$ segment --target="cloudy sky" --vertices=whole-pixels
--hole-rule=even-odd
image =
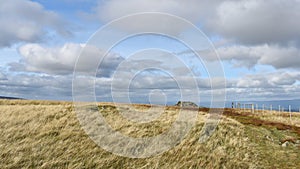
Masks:
[[[159,103],[165,101],[171,103],[181,99],[183,91],[185,96],[184,100],[196,100],[199,94],[200,100],[208,101],[212,92],[211,86],[213,82],[213,90],[217,92],[225,89],[227,100],[266,100],[299,99],[300,91],[300,15],[300,0],[214,0],[210,1],[198,0],[102,0],[0,0],[0,96],[8,96],[32,99],[72,100],[72,87],[74,68],[77,62],[76,70],[83,76],[78,77],[76,89],[83,93],[92,91],[85,88],[95,84],[96,96],[99,101],[113,101],[152,102]],[[168,14],[182,18],[190,22],[200,29],[207,39],[195,38],[194,43],[204,47],[192,51],[180,41],[170,37],[152,34],[145,34],[129,37],[117,44],[107,53],[101,45],[89,44],[89,39],[102,27],[121,17],[143,12],[154,12]],[[98,39],[102,43],[108,42],[124,32],[135,32],[144,29],[167,32],[172,35],[188,37],[190,32],[187,27],[179,22],[175,22],[168,18],[164,18],[164,22],[158,22],[162,17],[150,21],[140,16],[114,25],[116,29],[107,31],[106,38]],[[208,67],[224,71],[226,86],[224,86],[221,77],[215,75]],[[212,65],[220,61],[223,66],[217,68]],[[104,56],[102,62],[98,65],[99,54]],[[95,73],[90,69],[94,65],[98,66]],[[79,55],[81,51],[87,55]],[[220,60],[215,58],[217,53]],[[213,53],[208,49],[214,49]],[[208,45],[208,41],[213,43]]]

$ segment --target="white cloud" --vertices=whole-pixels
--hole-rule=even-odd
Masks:
[[[113,0],[109,1],[99,1],[98,6],[94,9],[97,18],[98,18],[103,22],[108,22],[121,17],[138,13],[150,12],[165,13],[178,16],[189,20],[195,23],[202,17],[205,17],[212,12],[211,11],[218,2],[209,2],[200,0],[189,0],[185,1],[177,0],[166,0],[162,1],[158,0],[129,0],[125,1],[121,0]],[[154,16],[153,14],[153,18],[148,16],[145,20],[145,16],[137,16],[129,20],[125,20],[126,23],[116,25],[117,27],[127,31],[152,30],[163,31],[167,31],[171,34],[178,34],[182,31],[187,28],[187,25],[183,23],[175,21],[167,17],[161,16]]]
[[[112,0],[110,1],[100,2],[97,8],[95,9],[100,19],[107,22],[120,17],[135,13],[148,12],[162,12],[174,14],[178,16],[184,17],[189,19],[192,20],[198,18],[197,14],[202,13],[201,9],[205,9],[200,6],[199,5],[199,1],[193,0],[189,0],[185,2],[178,0],[163,0],[165,1],[155,0],[150,1],[142,0],[129,0],[125,1],[121,0]]]
[[[75,89],[77,93],[93,95],[94,90],[85,90],[92,86],[95,79],[96,85],[96,96],[102,101],[112,101],[112,95],[111,90],[115,91],[119,100],[128,96],[129,96],[132,102],[147,102],[152,91],[161,90],[167,97],[169,103],[178,101],[180,98],[180,92],[191,93],[190,98],[192,99],[197,95],[195,91],[197,89],[189,88],[192,78],[188,77],[176,77],[181,83],[188,87],[180,90],[176,85],[176,81],[169,77],[150,75],[146,76],[142,75],[136,79],[132,81],[128,91],[123,90],[127,88],[124,84],[122,79],[116,79],[101,77],[102,78],[84,77],[78,79],[81,87]],[[300,85],[296,82],[300,81],[300,72],[291,72],[289,73],[282,71],[264,74],[254,74],[236,79],[229,79],[227,82],[227,94],[230,98],[228,99],[243,99],[247,100],[256,99],[282,99],[297,98],[297,95],[300,94]],[[3,81],[0,80],[0,90],[2,95],[36,99],[63,99],[72,100],[72,76],[43,75],[35,74],[30,75],[26,74],[7,74],[7,80]],[[198,78],[197,80],[201,101],[209,101],[211,95],[210,84],[210,80],[216,81],[217,87],[219,79]],[[223,89],[223,83],[219,83],[221,85],[214,90],[216,92]],[[111,82],[118,84],[118,86],[111,86]]]
[[[255,0],[249,1],[243,0],[239,1],[233,0],[214,0],[210,1],[198,0],[165,0],[161,1],[157,0],[111,0],[101,2],[94,10],[102,23],[130,14],[141,12],[161,12],[173,14],[187,19],[200,26],[208,35],[215,35],[227,44],[217,48],[221,60],[228,61],[234,66],[252,68],[258,65],[270,65],[279,70],[271,73],[259,72],[251,75],[236,77],[232,80],[228,79],[227,84],[228,95],[248,99],[269,98],[297,98],[300,93],[300,73],[295,71],[300,70],[300,40],[300,24],[297,19],[300,18],[300,0],[285,1],[281,0],[265,1]],[[20,47],[19,52],[22,58],[19,62],[11,63],[10,68],[13,72],[0,73],[0,91],[8,96],[33,97],[48,99],[64,98],[71,99],[72,74],[77,57],[84,46],[88,49],[77,68],[82,72],[91,72],[90,68],[98,64],[99,55],[103,55],[103,51],[96,47],[66,42],[63,46],[51,47],[31,43],[41,41],[50,32],[55,32],[61,35],[68,35],[64,22],[56,13],[46,10],[37,2],[21,0],[0,1],[0,47],[6,47],[18,42],[31,42]],[[117,54],[111,52],[100,66],[96,80],[97,96],[107,100],[111,99],[110,92],[112,80],[115,84],[115,89],[127,89],[124,82],[130,78],[129,74],[136,70],[142,69],[148,65],[159,66],[166,62],[171,65],[172,70],[178,75],[176,78],[186,86],[185,90],[190,90],[192,78],[188,77],[184,67],[180,66],[171,59],[162,60],[158,62],[149,57],[147,61],[143,60],[127,63],[121,71],[118,79],[111,78],[118,65],[125,60]],[[133,101],[144,101],[152,90],[161,89],[175,102],[179,96],[177,83],[171,77],[161,76],[150,71],[131,80],[130,95]],[[179,24],[167,20],[160,22],[154,18],[148,22],[143,21],[143,18],[138,18],[125,24],[115,25],[125,30],[134,30],[148,28],[167,31],[171,33],[180,33],[185,27]],[[208,96],[210,92],[210,78],[197,78],[197,84],[201,94]],[[94,80],[91,76],[87,76],[80,80],[82,86],[86,86]],[[224,86],[220,79],[211,79],[216,85],[217,90],[221,90]],[[202,50],[199,55],[208,60],[214,61],[209,54]],[[126,96],[126,91],[119,91],[119,96]],[[231,71],[237,71],[234,67]]]
[[[177,0],[166,0],[162,1],[158,0],[129,0],[125,1],[121,0],[111,0],[109,1],[99,1],[99,5],[94,9],[99,19],[104,22],[107,22],[120,17],[135,13],[144,12],[161,12],[168,13],[185,18],[196,24],[200,24],[206,33],[217,35],[229,39],[236,40],[237,42],[249,44],[276,43],[283,43],[281,44],[292,43],[295,41],[299,42],[300,32],[300,23],[296,21],[300,16],[300,0],[289,0],[291,1],[277,0],[268,1],[254,0],[250,1],[244,0],[240,1],[232,0],[214,0],[210,1],[198,0],[189,0],[185,1]],[[182,25],[174,23],[169,23],[169,32],[182,31]],[[149,27],[158,27],[160,23],[152,22],[144,23],[141,18],[137,23],[142,23]],[[135,20],[126,25],[122,25],[124,29],[128,29],[136,27]]]
[[[49,30],[53,30],[61,35],[68,36],[70,35],[70,32],[65,28],[66,22],[64,21],[54,12],[45,10],[39,3],[25,0],[11,0],[7,1],[1,1],[0,4],[0,47],[6,47],[18,42],[36,42],[42,40],[45,36]]]
[[[7,80],[7,79],[6,75],[1,72],[0,73],[0,80]]]
[[[1,95],[6,96],[12,96],[29,99],[62,99],[62,100],[66,99],[71,100],[71,77],[67,76],[47,76],[43,75],[13,74],[7,74],[7,80],[3,81],[0,81],[0,87]]]
[[[300,81],[300,72],[292,72],[276,71],[276,72],[261,74],[257,74],[247,75],[238,79],[235,84],[237,84],[233,87],[242,88],[266,88],[264,89],[271,88],[275,88],[279,87],[280,88],[284,88],[287,86],[291,86],[296,85],[296,81]]]
[[[299,68],[300,62],[299,58],[300,48],[298,47],[300,36],[300,22],[297,22],[297,18],[300,18],[300,1],[296,0],[286,1],[282,0],[266,1],[254,0],[250,1],[244,0],[239,1],[233,0],[215,0],[211,1],[193,0],[182,1],[180,0],[166,0],[162,1],[156,0],[151,1],[141,0],[130,0],[126,1],[120,0],[113,0],[109,1],[99,1],[98,6],[94,9],[99,19],[104,22],[108,22],[114,19],[131,14],[142,12],[161,12],[173,14],[187,19],[200,26],[204,31],[210,35],[217,35],[223,41],[230,42],[232,46],[225,45],[218,48],[218,51],[222,60],[230,61],[234,67],[241,67],[254,68],[257,64],[266,65],[270,65],[278,69],[287,68]],[[165,25],[154,22],[156,21],[146,23],[139,19],[136,21],[131,21],[126,24],[121,24],[124,30],[139,28],[138,24],[144,27],[151,27],[160,29],[159,25]],[[184,27],[175,23],[169,23],[166,19],[165,24],[171,33],[178,33],[182,31]],[[203,57],[209,60],[213,57],[206,53]]]
[[[264,76],[257,76],[253,75],[250,75],[246,76],[238,80],[237,84],[236,82],[236,87],[239,88],[261,88],[272,87],[268,81],[268,79]]]
[[[20,71],[39,72],[43,73],[61,75],[68,74],[72,74],[79,55],[82,49],[85,48],[85,53],[79,57],[83,58],[77,64],[77,71],[90,73],[97,70],[91,70],[92,67],[96,67],[99,61],[98,58],[100,57],[104,57],[104,59],[101,64],[98,76],[109,76],[115,68],[123,59],[119,55],[115,54],[108,54],[105,58],[104,55],[104,51],[103,51],[96,47],[82,44],[67,43],[60,47],[44,47],[38,44],[28,44],[24,45],[19,48],[19,52],[23,59],[18,63],[10,63],[10,69],[16,71]]]
[[[300,49],[292,46],[288,46],[270,45],[264,44],[266,45],[249,46],[237,45],[222,47],[216,49],[218,53],[221,60],[224,61],[229,61],[236,67],[241,67],[252,68],[258,64],[263,65],[270,65],[277,69],[289,68],[300,69]],[[203,58],[212,61],[216,58],[210,56],[215,54],[210,51],[205,50],[203,51],[198,51],[199,55]]]
[[[250,47],[242,46],[231,46],[229,47],[222,47],[218,49],[217,50],[218,53],[222,61],[223,60],[228,60],[232,62],[235,67],[245,67],[249,68],[254,67],[257,63],[258,60],[261,56],[261,51],[259,46],[259,49],[254,49]]]
[[[285,72],[279,72],[281,73],[273,74],[269,75],[269,82],[275,86],[280,86],[287,85],[291,86],[295,84],[298,81],[300,81],[300,72],[295,72],[297,73],[293,72],[289,73]]]
[[[295,47],[290,47],[270,46],[263,46],[260,50],[262,54],[260,59],[258,62],[261,64],[265,64],[274,66],[276,68],[300,68],[300,49]]]
[[[253,74],[249,74],[239,78],[235,79],[231,79],[227,80],[233,85],[231,86],[227,86],[227,92],[228,100],[254,100],[252,101],[261,100],[282,100],[297,99],[300,92],[300,84],[299,86],[300,78],[300,72],[295,71],[293,72],[276,71],[262,74],[261,73]]]
[[[225,1],[217,7],[217,13],[215,18],[211,18],[212,22],[207,26],[214,30],[219,34],[227,38],[237,40],[238,42],[250,44],[273,43],[282,43],[286,44],[292,41],[299,41],[300,33],[300,24],[297,20],[297,18],[300,18],[300,0],[289,0],[291,1],[279,0],[266,1],[260,0],[244,0],[240,1]]]

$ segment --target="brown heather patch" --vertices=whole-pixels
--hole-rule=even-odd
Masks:
[[[279,122],[274,122],[260,119],[256,117],[252,117],[254,116],[249,112],[238,113],[236,110],[227,108],[227,109],[224,110],[223,115],[233,118],[243,124],[250,125],[260,126],[267,127],[274,127],[279,130],[289,130],[296,133],[300,136],[300,127],[289,125]]]
[[[286,138],[279,141],[282,143],[283,143],[287,141],[292,143],[295,144],[297,140],[296,138]]]

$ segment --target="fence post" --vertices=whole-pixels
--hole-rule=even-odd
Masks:
[[[291,118],[292,118],[291,115],[291,105],[289,105],[289,108],[290,120],[292,123]]]

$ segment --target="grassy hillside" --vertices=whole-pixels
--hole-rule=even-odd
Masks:
[[[300,114],[293,114],[291,119],[289,113],[263,112],[257,112],[253,113],[236,110],[226,109],[220,123],[210,139],[204,143],[198,142],[201,129],[207,116],[207,109],[200,109],[196,124],[184,140],[180,144],[160,155],[143,159],[135,159],[118,156],[104,150],[95,144],[82,129],[74,111],[71,103],[67,102],[33,101],[17,100],[0,100],[0,156],[0,168],[122,168],[300,168]],[[178,112],[178,107],[169,107],[157,120],[146,123],[139,124],[126,120],[116,111],[114,106],[108,103],[100,103],[99,107],[107,121],[115,130],[132,137],[150,137],[164,132],[172,125]],[[148,105],[135,105],[135,108],[142,110],[147,109]],[[184,110],[188,111],[199,111],[197,110]]]

